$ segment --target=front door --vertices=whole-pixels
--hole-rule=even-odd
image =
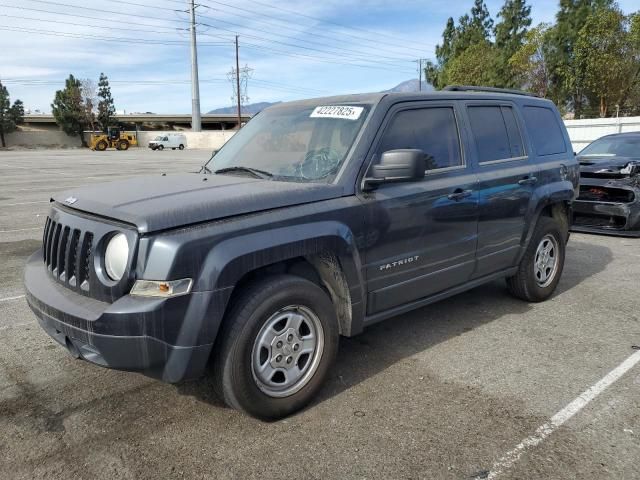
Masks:
[[[421,150],[425,153],[427,168],[425,178],[415,182],[382,184],[375,191],[363,193],[362,199],[366,206],[367,235],[364,247],[368,290],[367,313],[372,314],[432,295],[468,281],[474,269],[477,231],[478,199],[475,174],[465,160],[456,108],[453,102],[421,102],[396,108],[390,112],[376,144],[372,158],[379,159],[384,151],[408,148]]]

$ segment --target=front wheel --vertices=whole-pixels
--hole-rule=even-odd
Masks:
[[[216,350],[215,373],[215,387],[218,394],[228,405],[263,419],[279,419],[304,407],[318,391],[334,361],[337,352],[339,332],[335,310],[327,293],[317,285],[305,279],[290,275],[280,275],[266,278],[251,285],[236,300],[227,318]]]
[[[162,145],[158,145],[157,148],[158,150],[162,151],[164,148],[164,146]]]
[[[563,234],[560,225],[553,218],[544,216],[539,218],[532,237],[515,275],[507,279],[507,285],[511,293],[518,298],[531,302],[537,302],[544,301],[552,295],[556,288],[561,276],[564,264],[565,256],[566,235]]]

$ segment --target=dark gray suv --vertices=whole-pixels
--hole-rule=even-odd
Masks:
[[[506,278],[511,293],[533,303],[550,297],[562,274],[572,202],[578,189],[578,166],[560,116],[551,102],[520,93],[459,86],[439,93],[350,95],[279,104],[258,114],[223,147],[198,174],[153,175],[72,190],[54,198],[44,230],[43,247],[29,259],[25,274],[27,299],[45,331],[77,357],[102,366],[143,372],[171,383],[201,376],[210,364],[218,395],[228,404],[261,418],[278,418],[304,407],[319,389],[337,354],[339,336],[354,336],[370,325],[498,278]]]

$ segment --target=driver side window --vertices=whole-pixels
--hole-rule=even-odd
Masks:
[[[458,129],[453,107],[430,107],[397,112],[385,131],[378,150],[379,155],[389,150],[404,149],[419,149],[424,152],[427,171],[432,170],[463,166]]]

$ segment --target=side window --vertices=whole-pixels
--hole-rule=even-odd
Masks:
[[[401,111],[396,114],[385,131],[378,150],[378,154],[397,149],[420,149],[425,153],[427,170],[455,167],[463,165],[458,129],[453,108],[449,107],[431,107],[418,109]]]
[[[522,139],[515,116],[511,107],[489,106],[469,106],[468,111],[471,127],[478,152],[480,163],[523,157],[524,151]]]
[[[525,155],[522,138],[515,115],[512,108],[503,106],[501,109],[508,136],[512,158],[521,157]]]
[[[530,134],[537,154],[541,156],[548,155],[557,154],[566,152],[566,147],[560,126],[555,113],[552,109],[544,107],[525,106],[523,110],[523,113],[529,134]]]

